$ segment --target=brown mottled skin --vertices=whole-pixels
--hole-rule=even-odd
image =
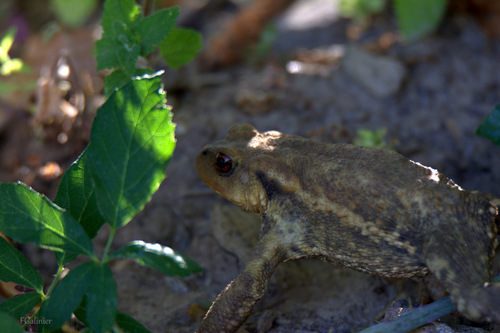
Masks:
[[[264,294],[267,284],[277,265],[283,261],[304,258],[316,258],[361,271],[388,277],[405,278],[433,274],[447,291],[460,312],[470,320],[500,322],[500,285],[491,283],[493,255],[498,242],[496,238],[499,200],[483,193],[465,191],[437,171],[409,160],[394,151],[382,149],[371,149],[345,144],[328,144],[274,131],[260,133],[251,124],[237,124],[232,127],[224,140],[208,145],[198,154],[196,168],[201,178],[216,192],[246,210],[259,213],[262,219],[262,229],[259,243],[243,272],[219,295],[201,323],[198,332],[235,332],[251,313],[254,305]]]

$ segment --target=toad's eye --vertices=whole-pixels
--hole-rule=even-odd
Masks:
[[[216,156],[215,166],[218,173],[223,176],[229,176],[234,170],[233,162],[232,162],[231,158],[226,155],[222,153],[218,153]]]

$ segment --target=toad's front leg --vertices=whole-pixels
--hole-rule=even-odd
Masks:
[[[258,244],[250,260],[242,273],[226,287],[213,303],[199,327],[197,333],[226,333],[235,332],[243,323],[251,313],[256,302],[261,299],[265,292],[268,282],[274,271],[277,265],[285,259],[285,252],[280,245],[270,239],[268,233]]]

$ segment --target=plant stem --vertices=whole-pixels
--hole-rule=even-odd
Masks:
[[[45,296],[48,297],[51,295],[55,287],[60,279],[62,273],[64,269],[64,265],[63,264],[59,264],[57,272]]]
[[[103,255],[102,259],[102,263],[106,263],[108,260],[108,254],[113,240],[116,232],[116,228],[115,227],[111,227],[110,233],[108,237],[108,238]]]

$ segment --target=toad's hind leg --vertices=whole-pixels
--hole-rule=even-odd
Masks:
[[[497,244],[495,223],[496,207],[488,202],[468,199],[462,208],[453,215],[441,216],[427,225],[424,231],[423,258],[428,268],[450,294],[452,300],[459,312],[469,319],[475,321],[491,321],[500,323],[500,283],[491,283],[491,276],[492,258]]]
[[[232,282],[227,287],[217,298],[207,313],[200,326],[197,333],[231,333],[236,331],[249,316],[255,304],[263,295],[266,289],[268,281],[278,264],[285,259],[285,255],[279,243],[274,239],[272,234],[267,234],[257,245],[251,258],[242,273]]]

